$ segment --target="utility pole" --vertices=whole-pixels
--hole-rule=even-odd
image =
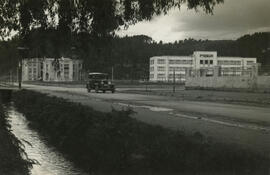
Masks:
[[[175,93],[175,68],[173,68],[173,93]]]
[[[22,77],[22,58],[19,58],[18,69],[18,80],[19,86],[18,84],[19,88],[20,89],[21,89]]]
[[[111,77],[112,75],[111,79],[112,83],[114,79],[114,67],[112,65],[112,71],[111,69],[112,73]]]
[[[18,67],[18,77],[19,89],[21,89],[22,79],[22,60],[24,56],[24,51],[28,50],[28,48],[24,47],[17,47],[17,49],[19,52],[20,58],[19,56]]]

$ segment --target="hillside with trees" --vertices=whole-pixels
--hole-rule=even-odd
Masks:
[[[149,57],[163,55],[191,55],[195,51],[217,51],[219,56],[231,56],[252,57],[256,57],[263,66],[270,65],[270,33],[256,33],[252,35],[246,35],[235,40],[196,40],[191,38],[183,40],[176,41],[173,43],[167,43],[157,42],[147,36],[142,35],[129,37],[127,36],[122,38],[109,36],[100,38],[97,38],[89,34],[83,33],[72,36],[73,40],[72,43],[68,43],[61,39],[57,30],[41,30],[39,29],[32,32],[29,38],[29,48],[28,57],[57,57],[55,58],[66,57],[79,58],[84,60],[84,69],[87,71],[111,72],[112,66],[114,69],[116,79],[144,79],[148,78]],[[16,46],[18,41],[16,38],[9,41],[2,41],[0,44],[0,54],[1,70],[4,71],[15,65],[19,56],[16,52]]]

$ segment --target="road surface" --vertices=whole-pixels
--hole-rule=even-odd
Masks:
[[[98,111],[109,112],[114,108],[119,110],[129,108],[131,108],[137,113],[131,116],[148,124],[157,125],[176,130],[181,130],[189,134],[198,132],[217,141],[231,144],[235,144],[247,149],[261,153],[270,157],[270,108],[267,106],[248,106],[236,104],[226,104],[210,102],[192,101],[185,101],[172,97],[150,95],[119,93],[87,93],[85,88],[70,88],[49,86],[29,85],[24,85],[24,88],[33,90],[55,96],[64,98],[74,102],[78,102],[91,107]]]

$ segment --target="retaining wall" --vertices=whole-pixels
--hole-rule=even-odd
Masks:
[[[227,77],[191,77],[187,78],[185,86],[186,86],[186,89],[205,89],[224,90],[238,90],[253,91],[270,92],[270,76],[257,76],[253,77],[239,76],[229,76]]]

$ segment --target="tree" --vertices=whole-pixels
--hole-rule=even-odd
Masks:
[[[223,0],[0,0],[0,26],[1,36],[4,37],[9,36],[11,31],[18,31],[21,37],[26,40],[29,32],[36,28],[43,28],[41,29],[53,28],[66,35],[65,37],[71,37],[70,32],[83,32],[90,33],[96,36],[100,37],[108,35],[112,35],[115,30],[120,26],[128,26],[142,20],[150,20],[153,15],[158,15],[162,13],[167,13],[171,8],[176,7],[180,8],[181,5],[186,2],[189,9],[196,9],[200,6],[207,13],[212,13],[214,5],[223,2]]]

